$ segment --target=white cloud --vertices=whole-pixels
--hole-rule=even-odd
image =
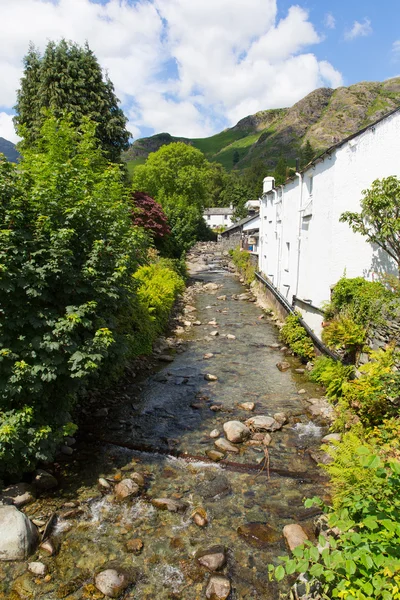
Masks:
[[[16,143],[20,140],[19,139],[15,131],[12,119],[12,115],[5,112],[0,112],[0,136],[11,142]]]
[[[334,15],[333,17],[332,13],[327,13],[325,17],[325,19],[324,23],[327,28],[331,29],[335,29],[336,25],[336,21]]]
[[[225,0],[109,0],[103,4],[86,0],[0,0],[1,21],[0,28],[0,108],[9,109],[15,104],[15,93],[22,71],[22,60],[31,39],[42,51],[50,39],[59,40],[62,36],[82,44],[87,40],[104,68],[108,70],[129,120],[129,129],[136,138],[143,127],[178,135],[199,136],[208,135],[257,110],[290,105],[320,85],[339,86],[342,82],[341,74],[328,62],[319,61],[309,48],[322,41],[305,11],[298,6],[292,6],[284,19],[277,20],[277,0],[248,0],[241,2]],[[0,122],[0,135],[5,136],[7,120]]]
[[[365,18],[363,22],[355,21],[352,28],[345,32],[345,39],[349,41],[359,37],[364,37],[372,34],[371,20]]]

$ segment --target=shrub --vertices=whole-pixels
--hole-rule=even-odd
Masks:
[[[350,365],[348,366],[343,365],[340,361],[336,361],[328,357],[323,357],[321,356],[316,359],[314,366],[308,377],[313,381],[322,384],[326,389],[326,396],[332,399],[337,399],[342,396],[343,390],[343,384],[350,379],[351,379],[354,373],[354,367]]]
[[[255,276],[255,266],[252,264],[251,255],[249,252],[242,250],[238,246],[236,249],[229,251],[233,262],[237,268],[244,279],[246,284],[250,284],[254,280]]]
[[[306,331],[299,322],[300,316],[297,314],[291,314],[285,319],[285,323],[280,331],[280,335],[283,341],[290,346],[293,352],[299,356],[302,359],[306,361],[311,360],[315,355],[313,344]]]
[[[336,529],[336,535],[332,535],[332,529],[318,538],[318,548],[309,542],[295,548],[292,557],[283,558],[284,563],[275,568],[270,564],[270,571],[278,581],[294,573],[306,573],[310,579],[309,588],[314,585],[324,598],[341,598],[345,600],[400,600],[400,557],[399,553],[400,539],[400,463],[396,461],[383,461],[366,446],[360,446],[356,451],[358,461],[364,480],[374,482],[377,486],[377,495],[360,493],[358,489],[351,491],[347,498],[345,507],[334,510],[324,507],[320,500],[316,498],[305,501],[306,508],[318,503],[327,512],[328,526]],[[370,491],[375,486],[370,485]]]
[[[346,353],[353,354],[362,347],[366,339],[366,332],[365,328],[354,321],[352,317],[343,314],[336,317],[323,329],[322,336],[323,342],[330,348],[337,351],[341,351]]]
[[[119,326],[125,315],[131,313],[136,293],[132,275],[144,257],[148,240],[142,230],[132,227],[129,204],[126,200],[120,167],[106,163],[97,145],[94,125],[87,121],[78,132],[67,122],[49,118],[44,125],[41,138],[34,150],[26,150],[18,169],[0,160],[0,188],[2,199],[0,206],[0,348],[1,373],[0,378],[0,472],[27,470],[39,460],[50,459],[58,442],[70,427],[70,412],[78,391],[99,373],[107,358],[110,364],[120,364],[126,355],[130,337],[135,334],[131,326],[125,331]]]

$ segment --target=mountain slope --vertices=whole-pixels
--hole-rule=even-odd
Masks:
[[[9,161],[12,162],[17,162],[19,158],[19,154],[14,144],[11,142],[1,137],[0,138],[0,153],[4,154]]]
[[[181,141],[199,148],[209,160],[220,162],[229,170],[234,167],[234,156],[236,161],[236,168],[244,169],[256,161],[261,161],[268,168],[273,168],[281,154],[292,164],[299,153],[302,145],[309,140],[316,152],[320,152],[378,119],[386,113],[400,105],[400,77],[382,82],[363,82],[347,87],[342,87],[335,90],[328,88],[317,89],[289,108],[266,110],[244,118],[233,127],[210,137],[198,139],[176,138],[166,133],[136,140],[124,156],[130,170],[144,162],[150,152],[156,151],[163,145],[176,141]]]

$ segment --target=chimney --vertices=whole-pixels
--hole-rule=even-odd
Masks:
[[[274,177],[268,176],[263,179],[263,194],[265,194],[273,190],[275,186],[275,181]]]

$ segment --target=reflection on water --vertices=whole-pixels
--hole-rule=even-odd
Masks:
[[[227,549],[227,566],[224,571],[232,582],[232,600],[278,600],[278,587],[268,579],[268,564],[286,552],[281,530],[288,523],[299,522],[312,538],[313,511],[304,508],[303,497],[325,494],[324,483],[308,451],[317,447],[327,427],[308,421],[303,404],[305,398],[318,396],[315,386],[289,371],[282,374],[276,367],[283,355],[273,345],[277,343],[276,328],[265,319],[259,319],[261,312],[254,304],[232,299],[231,295],[243,292],[243,287],[229,274],[215,271],[204,275],[205,280],[223,284],[222,290],[198,294],[196,318],[203,324],[191,328],[182,338],[187,341],[185,351],[175,355],[175,360],[145,382],[129,384],[125,391],[126,401],[123,406],[114,406],[104,421],[89,422],[79,460],[72,463],[56,496],[41,500],[26,508],[30,516],[61,508],[66,499],[80,502],[81,514],[71,518],[58,517],[53,534],[58,550],[55,556],[36,555],[49,566],[49,581],[37,579],[26,570],[26,564],[0,564],[0,597],[15,600],[97,599],[103,597],[93,586],[93,575],[112,564],[136,572],[134,583],[124,594],[125,599],[156,600],[195,600],[204,598],[209,574],[194,559],[195,552],[221,543]],[[256,445],[241,444],[239,454],[228,455],[229,466],[210,462],[205,452],[216,449],[209,432],[216,429],[221,433],[227,420],[244,421],[252,415],[271,415],[283,411],[289,419],[281,430],[273,433],[269,453],[271,476],[267,476],[262,442]],[[116,503],[111,492],[101,494],[97,485],[98,476],[111,481],[127,477],[133,471],[143,474],[146,484],[140,496],[128,502]],[[239,535],[237,530],[247,524],[266,524],[273,533],[269,542]],[[152,498],[171,498],[185,502],[189,507],[184,514],[158,510],[151,503]],[[208,525],[201,529],[190,518],[197,507],[207,514]],[[144,543],[140,554],[130,552],[128,541],[138,539]],[[239,407],[244,401],[256,403],[252,413]],[[216,374],[218,381],[205,381],[204,373]],[[273,469],[287,471],[287,476],[275,475]],[[308,393],[299,397],[297,390],[304,386]],[[88,443],[90,432],[94,440],[102,439],[107,441]],[[216,299],[219,294],[227,295],[226,302]],[[202,357],[207,353],[214,354],[208,361]],[[220,334],[214,337],[209,335],[215,328]],[[231,332],[237,339],[224,337]]]

